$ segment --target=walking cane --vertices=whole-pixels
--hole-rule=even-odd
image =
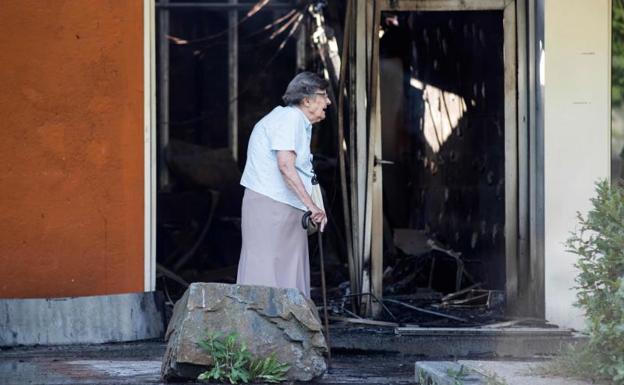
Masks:
[[[328,323],[328,311],[327,304],[326,285],[325,278],[324,259],[324,255],[322,237],[322,233],[319,228],[317,231],[318,237],[318,244],[320,260],[321,278],[321,284],[323,304],[324,314],[325,337],[326,339],[328,350],[328,367],[331,362],[331,358],[330,335]],[[307,230],[309,226],[319,226],[311,220],[311,211],[307,211],[303,216],[302,220],[302,224],[303,228]]]

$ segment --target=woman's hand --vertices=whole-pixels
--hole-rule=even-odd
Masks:
[[[283,177],[287,184],[296,194],[311,213],[310,217],[314,223],[320,225],[320,232],[324,230],[327,220],[325,212],[317,206],[314,203],[305,188],[295,168],[296,153],[292,151],[283,151],[279,150],[277,154],[278,167]]]
[[[311,213],[310,217],[316,224],[320,226],[320,231],[323,232],[327,221],[326,213],[317,206],[313,204],[308,208]]]

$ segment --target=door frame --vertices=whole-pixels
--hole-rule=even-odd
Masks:
[[[518,60],[518,56],[523,56],[524,45],[518,43],[526,43],[524,36],[526,25],[526,11],[523,1],[505,0],[378,0],[376,12],[390,11],[477,11],[498,10],[503,12],[504,38],[504,85],[505,105],[504,109],[505,141],[505,247],[506,276],[505,291],[507,301],[507,309],[508,313],[523,314],[534,313],[519,298],[524,296],[524,291],[530,291],[532,282],[519,282],[525,275],[522,271],[531,271],[529,252],[529,161],[528,125],[526,114],[528,107],[528,91],[524,81],[526,66],[523,60]],[[372,208],[373,214],[372,227],[373,238],[371,248],[373,270],[383,268],[381,263],[374,260],[383,260],[381,242],[378,234],[383,234],[381,186],[374,186],[381,183],[382,177],[381,165],[375,165],[372,186]],[[371,120],[371,147],[375,149],[370,155],[381,159],[381,134],[380,119]],[[373,38],[377,40],[374,56],[378,58],[379,37],[375,34]],[[373,282],[383,272],[373,271]],[[379,295],[382,290],[377,284],[375,290]],[[377,97],[375,109],[379,111],[379,101]],[[379,76],[379,68],[374,67],[377,73],[373,76]],[[520,109],[522,118],[517,114]]]
[[[155,54],[156,50],[155,27],[156,20],[155,13],[155,0],[143,0],[143,48],[144,58],[143,65],[144,87],[143,91],[144,95],[144,125],[143,129],[144,141],[144,234],[144,266],[143,285],[144,291],[154,291],[156,287],[156,193],[157,189],[156,184],[157,179],[156,174],[156,85],[156,59]]]

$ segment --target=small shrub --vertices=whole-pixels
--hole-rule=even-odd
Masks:
[[[599,357],[598,357],[582,344],[578,346],[571,346],[559,356],[548,362],[542,365],[537,366],[530,371],[537,375],[551,377],[563,377],[581,380],[590,381],[590,383],[600,383],[609,379],[597,371]]]
[[[617,186],[610,186],[606,180],[596,184],[597,196],[591,199],[593,207],[586,216],[577,213],[579,227],[565,243],[569,251],[578,255],[576,266],[579,270],[576,280],[578,292],[577,297],[577,305],[584,310],[588,323],[589,341],[582,355],[593,357],[596,364],[593,377],[605,377],[620,385],[624,385],[624,190]]]
[[[281,363],[276,359],[275,353],[272,354],[264,359],[260,358],[254,359],[250,362],[249,370],[252,379],[273,383],[284,381],[286,372],[289,370],[289,364]]]
[[[451,368],[447,369],[447,376],[449,376],[453,381],[453,385],[463,385],[465,378],[469,375],[468,371],[464,365],[460,365],[459,371]]]
[[[290,368],[288,364],[280,363],[277,360],[274,353],[265,358],[256,358],[252,356],[244,342],[238,342],[238,335],[235,333],[230,333],[224,336],[220,333],[208,333],[207,338],[197,343],[206,353],[210,355],[213,361],[212,367],[198,376],[198,380],[205,381],[215,380],[223,382],[227,381],[232,384],[243,383],[248,383],[252,381],[258,381],[274,383],[280,382],[285,380],[285,374]]]
[[[499,376],[495,373],[491,373],[487,375],[485,385],[507,385],[507,383],[504,378],[503,378]]]

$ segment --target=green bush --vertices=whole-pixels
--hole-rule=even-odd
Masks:
[[[267,357],[263,358],[254,358],[248,350],[244,342],[239,343],[237,333],[230,333],[224,336],[219,333],[208,333],[206,339],[197,343],[205,352],[211,356],[213,363],[212,367],[198,376],[198,380],[205,381],[215,380],[223,382],[227,381],[232,384],[243,383],[249,383],[250,381],[267,382],[274,383],[284,381],[286,372],[290,369],[288,364],[278,362],[274,353]]]
[[[579,256],[576,266],[580,271],[576,279],[578,292],[577,297],[577,305],[583,309],[587,317],[589,337],[589,342],[584,353],[594,358],[596,364],[594,377],[607,378],[619,385],[624,385],[624,190],[617,186],[611,186],[606,180],[596,184],[597,196],[591,200],[593,207],[586,217],[578,213],[579,227],[566,242],[567,249]]]

